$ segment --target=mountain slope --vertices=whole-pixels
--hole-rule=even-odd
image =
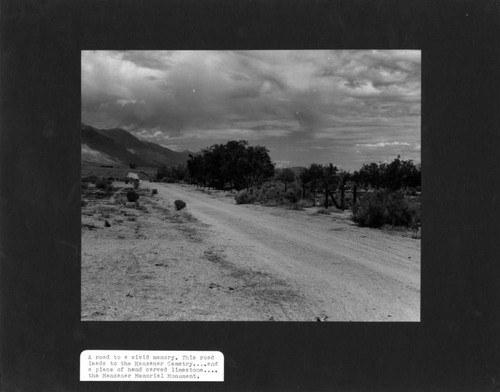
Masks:
[[[81,128],[82,134],[82,161],[103,164],[127,164],[134,162],[139,166],[158,167],[164,165],[170,165],[183,164],[187,162],[189,151],[177,152],[150,142],[143,141],[134,136],[130,133],[120,128],[106,129],[98,129],[88,125],[82,124]]]

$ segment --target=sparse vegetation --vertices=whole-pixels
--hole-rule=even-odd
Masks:
[[[108,180],[107,180],[103,178],[98,178],[95,182],[95,187],[98,189],[105,189],[108,184]]]
[[[137,202],[137,201],[139,198],[139,194],[133,190],[129,190],[127,193],[127,200],[130,202]]]
[[[96,189],[100,189],[104,191],[104,194],[109,195],[113,193],[112,180],[107,179],[100,177],[102,178],[97,178],[95,182],[95,187]],[[82,189],[86,189],[88,188],[84,188]]]
[[[293,168],[275,169],[266,148],[259,146],[249,146],[247,141],[231,141],[225,144],[214,145],[189,158],[187,165],[163,166],[155,171],[151,170],[146,174],[155,180],[170,183],[189,182],[208,194],[221,190],[229,191],[226,196],[235,198],[236,204],[252,204],[256,203],[267,206],[276,206],[294,210],[322,206],[318,214],[329,213],[332,207],[342,210],[352,210],[352,220],[361,226],[378,227],[386,225],[410,228],[419,233],[420,221],[421,167],[410,160],[404,160],[399,156],[390,163],[376,163],[364,164],[360,170],[352,172],[342,170],[332,164],[312,164],[306,168]],[[132,185],[135,192],[127,196],[127,200],[136,202],[139,196],[140,182],[126,176],[128,168],[106,170],[99,168],[98,176],[88,170],[82,178],[81,187],[83,193],[99,199],[108,197],[117,191],[113,187],[113,181],[123,181]],[[124,200],[125,194],[118,191],[116,200],[121,204]],[[158,189],[148,190],[151,196],[158,195]]]

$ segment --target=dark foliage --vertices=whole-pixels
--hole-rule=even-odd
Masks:
[[[404,188],[416,188],[421,186],[421,165],[415,165],[412,160],[401,160],[399,156],[389,164],[383,163],[376,163],[364,164],[361,169],[353,173],[353,179],[359,184],[364,187],[371,187],[377,189],[383,188],[385,189],[396,190]]]
[[[220,190],[229,188],[238,190],[250,188],[261,183],[266,179],[274,176],[274,165],[271,161],[267,148],[260,146],[248,146],[248,141],[230,141],[224,145],[216,144],[208,148],[202,150],[200,154],[194,155],[190,155],[187,163],[187,167],[191,181],[199,185],[212,187]]]
[[[251,194],[250,193],[246,191],[242,191],[242,192],[235,196],[236,205],[237,204],[251,204],[255,203],[257,199],[256,199],[255,195]]]
[[[307,189],[313,194],[313,199],[318,191],[322,191],[324,195],[324,207],[327,208],[329,204],[329,198],[336,207],[340,208],[332,193],[338,186],[342,177],[339,173],[339,169],[331,163],[324,165],[314,163],[308,168],[303,170],[300,175],[300,179],[304,190]]]
[[[404,193],[400,191],[394,192],[385,190],[383,191],[378,191],[365,195],[353,208],[353,220],[361,226],[371,227],[376,228],[384,225],[401,226],[410,227],[420,220],[420,208],[416,202],[412,202],[405,198]]]
[[[108,180],[107,180],[103,178],[98,178],[95,182],[95,187],[98,189],[105,189],[108,184]]]
[[[133,190],[129,190],[127,193],[127,200],[130,202],[136,202],[139,198],[139,194]]]
[[[188,176],[188,171],[186,165],[182,165],[168,166],[164,165],[159,168],[156,174],[156,180],[157,180],[169,183],[176,183],[184,181]]]
[[[283,182],[285,186],[285,192],[286,192],[288,188],[288,184],[294,182],[295,180],[295,175],[294,171],[289,168],[285,168],[277,171],[276,176],[275,175],[276,180]]]

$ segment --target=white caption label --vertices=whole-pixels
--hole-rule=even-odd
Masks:
[[[84,350],[80,356],[80,381],[192,381],[211,381],[215,382],[224,381],[224,355],[218,351],[162,351],[140,350]]]

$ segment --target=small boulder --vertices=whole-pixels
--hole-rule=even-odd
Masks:
[[[186,207],[186,203],[181,200],[175,200],[174,203],[175,206],[178,211],[181,210]]]

